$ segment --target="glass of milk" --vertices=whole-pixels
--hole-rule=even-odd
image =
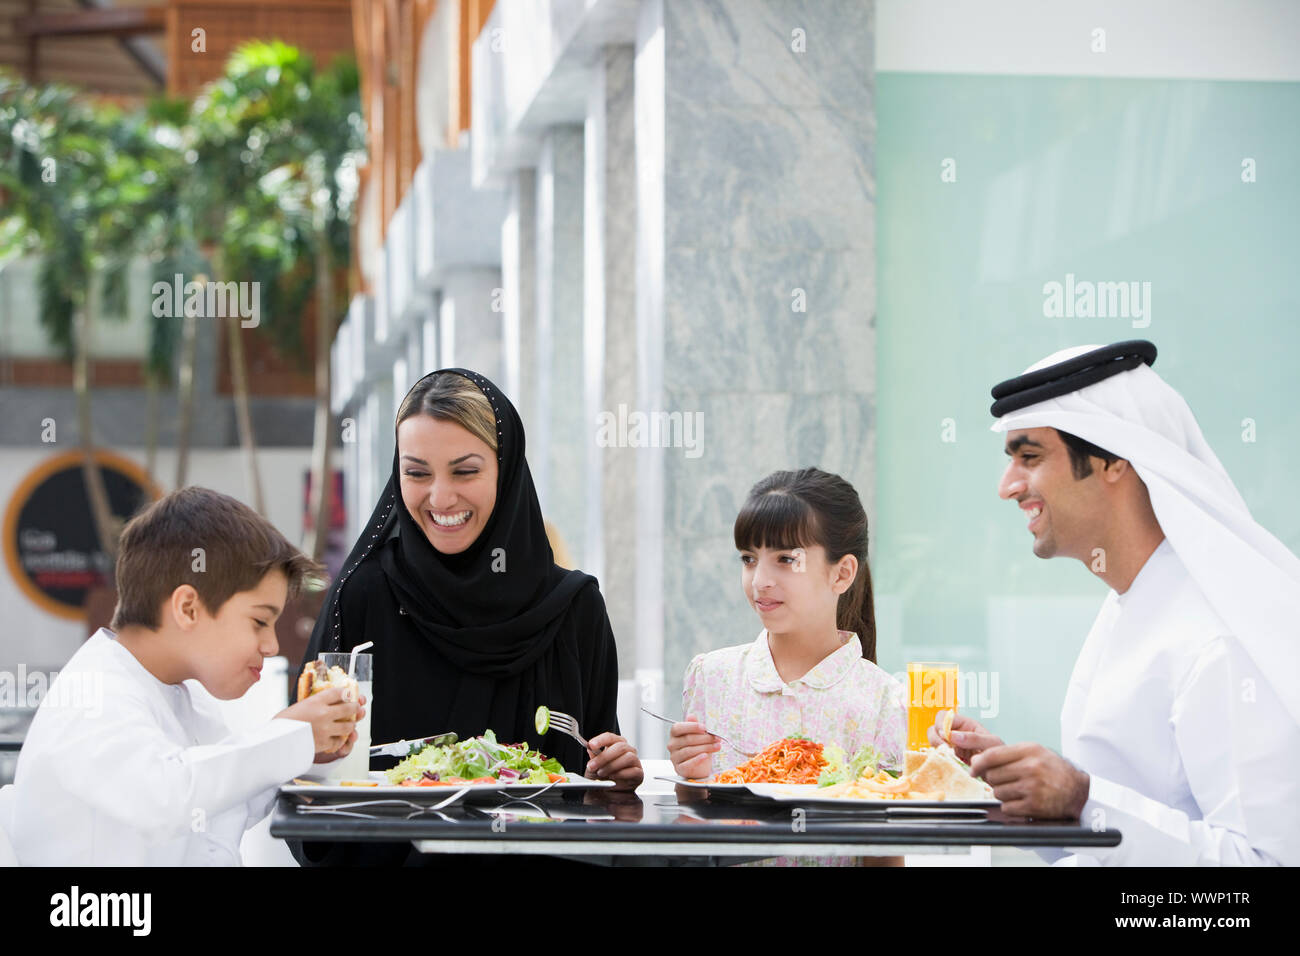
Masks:
[[[372,655],[367,653],[356,654],[356,665],[352,676],[357,680],[360,693],[365,699],[365,714],[356,725],[357,739],[350,753],[344,758],[316,766],[316,770],[329,780],[367,780],[369,775],[369,750],[371,745],[370,722],[374,703],[372,691]],[[347,673],[352,657],[351,653],[321,653],[318,658],[327,668],[337,666]]]

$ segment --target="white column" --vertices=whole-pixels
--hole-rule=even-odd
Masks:
[[[359,536],[362,523],[367,520],[375,502],[363,498],[363,468],[367,467],[365,441],[363,428],[364,420],[364,405],[356,402],[344,416],[346,430],[345,439],[341,444],[346,469],[344,478],[347,519],[345,535],[349,549]]]
[[[529,435],[530,460],[544,514],[556,526],[576,564],[582,566],[584,555],[584,463],[589,445],[585,436],[582,384],[583,310],[583,132],[580,126],[551,126],[543,138],[536,171],[537,409],[537,436]]]
[[[504,379],[501,386],[519,411],[527,435],[532,436],[536,407],[537,358],[535,352],[536,314],[536,178],[532,169],[522,169],[512,175],[507,192],[507,211],[502,226],[502,281],[504,305],[503,323]]]
[[[430,299],[432,303],[429,314],[423,319],[420,328],[420,353],[421,375],[434,371],[441,367],[440,362],[438,339],[438,314],[439,310],[438,297],[435,292]]]
[[[633,98],[634,47],[627,45],[606,47],[591,71],[585,128],[584,271],[584,423],[589,450],[585,473],[585,545],[583,569],[600,579],[624,674],[632,675],[635,660],[636,498],[636,451],[619,441],[603,447],[596,441],[602,416],[618,417],[619,406],[636,408],[636,315],[636,194]]]
[[[665,61],[663,0],[644,0],[639,12],[637,28],[634,107],[636,170],[636,410],[648,413],[662,406],[664,346],[663,337],[664,267],[664,143]],[[664,466],[662,449],[648,447],[636,449],[636,551],[639,563],[635,583],[635,674],[648,708],[662,714],[667,708],[677,715],[677,700],[665,701],[664,644]],[[656,734],[649,717],[642,715],[639,737],[646,757],[663,758],[662,731]]]
[[[495,382],[500,380],[502,371],[502,312],[498,311],[500,299],[500,271],[489,268],[451,270],[445,277],[440,288],[439,325],[443,366],[460,366],[480,373]]]

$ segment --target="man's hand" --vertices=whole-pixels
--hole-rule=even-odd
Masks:
[[[958,713],[953,720],[951,736],[951,746],[960,759],[969,764],[974,755],[991,748],[1004,746],[1004,742],[970,717]],[[941,711],[936,714],[935,724],[928,729],[927,734],[931,746],[936,747],[944,741],[940,734],[947,711]]]
[[[1088,797],[1090,782],[1088,775],[1054,752],[1038,744],[1022,744],[997,746],[976,754],[970,762],[973,775],[982,778],[994,788],[994,795],[1001,802],[1004,813],[1035,818],[1079,818]]]

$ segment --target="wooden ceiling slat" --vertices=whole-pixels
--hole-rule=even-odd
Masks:
[[[18,17],[13,20],[14,33],[22,37],[93,36],[97,35],[124,36],[163,31],[165,23],[163,6],[150,7],[106,8],[65,13],[49,13]]]

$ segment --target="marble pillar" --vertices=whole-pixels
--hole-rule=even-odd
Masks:
[[[638,676],[649,681],[661,667],[667,712],[678,712],[683,674],[693,654],[753,640],[762,625],[742,594],[731,526],[750,486],[773,470],[815,466],[841,475],[855,485],[873,522],[874,386],[874,4],[855,0],[808,4],[790,0],[720,0],[706,5],[688,0],[645,0],[638,25],[636,72],[638,406],[643,411],[678,415],[697,430],[680,429],[658,447],[640,449],[637,478],[639,573],[637,591]]]

